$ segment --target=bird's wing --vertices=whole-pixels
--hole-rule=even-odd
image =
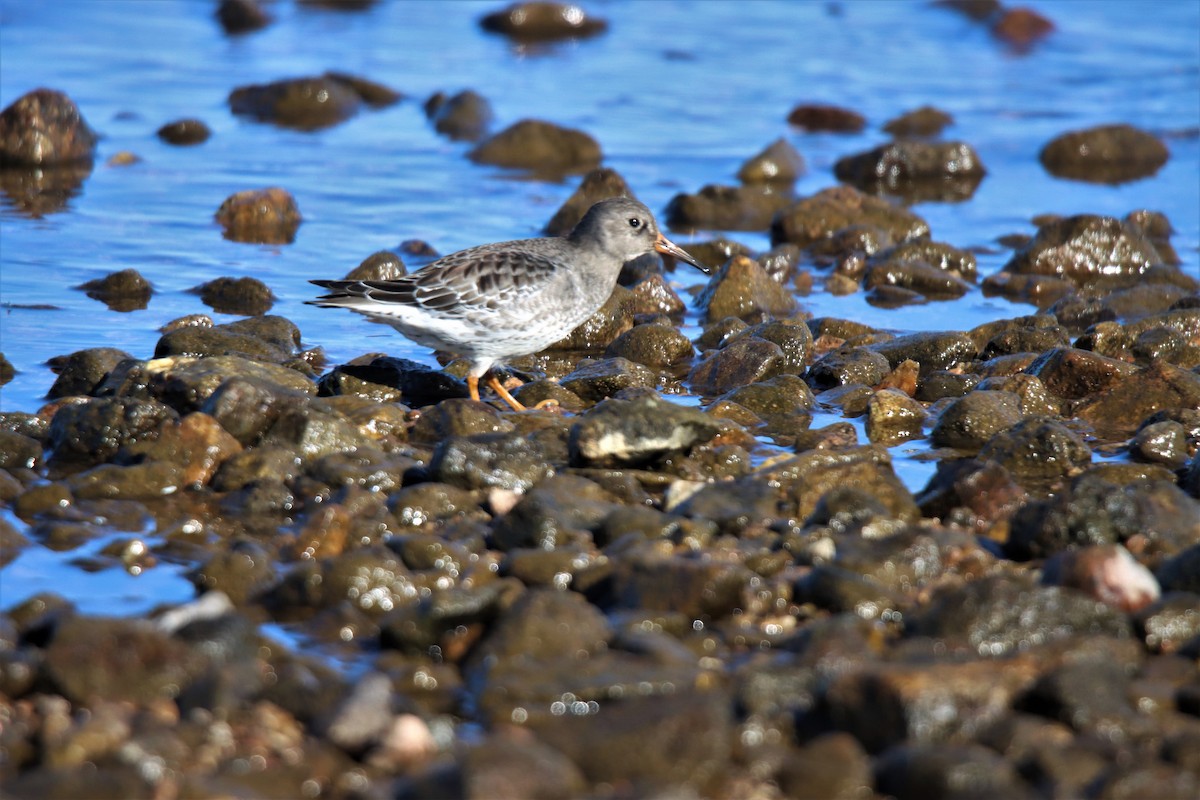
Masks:
[[[559,261],[537,252],[527,246],[520,250],[509,248],[503,243],[469,249],[443,257],[412,274],[392,280],[340,281],[320,280],[311,282],[331,291],[317,301],[337,305],[360,305],[363,300],[376,303],[418,306],[439,315],[455,316],[516,303],[540,290],[562,265]]]

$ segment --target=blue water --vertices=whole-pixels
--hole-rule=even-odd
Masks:
[[[989,174],[967,203],[916,205],[939,241],[980,249],[980,276],[996,271],[1009,257],[996,238],[1034,230],[1029,218],[1041,213],[1123,215],[1136,208],[1160,209],[1172,220],[1184,269],[1197,273],[1200,242],[1200,1],[1136,3],[1076,0],[1026,2],[1055,23],[1058,31],[1026,53],[1015,52],[968,18],[925,2],[591,2],[585,8],[610,22],[607,35],[530,51],[479,30],[477,19],[499,2],[380,2],[364,12],[331,11],[283,0],[265,5],[277,19],[263,31],[230,38],[214,20],[215,2],[164,0],[0,0],[0,107],[39,85],[66,91],[102,138],[94,172],[64,210],[33,220],[0,198],[0,348],[20,374],[0,391],[0,409],[34,411],[53,380],[45,360],[86,347],[111,346],[148,358],[166,321],[207,310],[187,289],[220,276],[255,276],[280,298],[273,310],[298,323],[308,345],[322,345],[333,364],[378,349],[434,364],[429,354],[386,329],[343,313],[301,305],[313,293],[307,278],[341,276],[368,254],[418,237],[445,253],[481,242],[535,235],[576,185],[524,180],[464,158],[469,146],[436,136],[419,106],[432,92],[472,88],[490,98],[497,129],[529,116],[587,130],[642,199],[659,212],[676,192],[732,182],[741,162],[783,135],[808,161],[796,192],[806,195],[835,184],[833,162],[888,140],[880,126],[899,113],[930,103],[957,120],[943,136],[972,144]],[[233,87],[328,71],[355,73],[405,92],[407,101],[317,133],[301,133],[236,119],[225,102]],[[1129,122],[1164,137],[1172,158],[1156,176],[1116,188],[1050,178],[1036,160],[1041,146],[1064,131],[1115,122]],[[868,306],[861,294],[839,298],[817,292],[801,301],[813,314],[845,316],[894,330],[959,329],[1032,309],[975,292],[959,300],[891,311]],[[292,245],[260,246],[225,241],[211,215],[235,191],[276,185],[292,192],[305,219]],[[57,575],[41,553],[29,553],[0,573],[3,607],[49,584],[99,610],[133,613],[174,597],[172,591],[114,570],[118,587],[94,603]],[[138,269],[157,291],[144,311],[116,313],[71,287],[125,267]],[[854,108],[870,121],[859,135],[807,134],[789,129],[785,116],[799,102],[827,102]],[[205,120],[215,135],[199,148],[168,147],[154,135],[160,124],[191,115]],[[905,463],[903,445],[893,451],[910,486],[923,485],[929,466]],[[133,151],[142,161],[123,168],[105,164],[117,151]],[[760,250],[766,235],[737,233],[731,237]]]

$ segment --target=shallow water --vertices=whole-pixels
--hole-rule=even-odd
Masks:
[[[944,137],[969,142],[989,172],[967,203],[916,205],[939,241],[980,250],[980,277],[998,270],[1009,257],[997,237],[1034,231],[1030,218],[1040,213],[1123,215],[1138,207],[1161,210],[1171,219],[1184,269],[1197,273],[1200,228],[1200,4],[1192,0],[1143,4],[1076,0],[1028,4],[1054,21],[1058,31],[1026,53],[1015,52],[964,16],[921,2],[592,2],[586,8],[611,22],[606,36],[528,51],[480,30],[475,20],[502,3],[380,2],[364,11],[333,11],[280,0],[267,5],[277,20],[263,31],[228,38],[213,17],[214,3],[129,0],[0,0],[0,107],[39,85],[66,91],[102,138],[94,171],[65,209],[31,219],[0,194],[0,348],[20,373],[0,391],[0,410],[35,411],[53,380],[45,360],[88,347],[111,346],[148,358],[163,324],[184,314],[209,312],[187,289],[221,276],[257,276],[279,297],[272,312],[290,317],[333,364],[376,350],[435,364],[429,352],[347,313],[304,306],[314,293],[307,278],[339,277],[370,253],[419,237],[444,253],[482,242],[535,235],[576,185],[574,178],[559,184],[526,180],[466,160],[467,145],[438,137],[424,118],[420,103],[433,92],[473,88],[492,101],[498,129],[528,116],[584,129],[600,141],[606,160],[658,212],[674,194],[712,183],[732,184],[739,164],[782,135],[804,155],[809,170],[795,188],[803,196],[835,184],[833,162],[886,141],[882,123],[926,103],[955,116]],[[233,87],[330,70],[355,73],[406,93],[406,101],[315,134],[291,131],[234,118],[225,101]],[[81,577],[72,553],[26,552],[2,571],[2,606],[51,586],[94,611],[133,613],[191,593],[174,567],[160,566],[134,578],[113,571]],[[1060,132],[1115,122],[1129,122],[1164,137],[1172,158],[1154,177],[1113,188],[1051,178],[1036,160],[1039,149]],[[803,309],[900,331],[960,329],[1033,310],[974,291],[958,301],[888,310],[868,306],[861,294],[836,298],[818,291],[801,299]],[[263,246],[226,242],[211,215],[233,191],[280,185],[294,194],[305,220],[293,245]],[[71,287],[128,267],[150,279],[156,292],[145,310],[119,314]],[[805,134],[788,128],[785,115],[799,102],[828,102],[854,108],[870,121],[860,135]],[[168,147],[154,133],[165,122],[192,116],[205,120],[215,135],[199,147]],[[894,447],[901,475],[913,489],[923,485],[933,467],[906,459],[920,444]],[[117,151],[133,151],[142,161],[123,168],[104,164]],[[755,250],[767,247],[766,234],[731,234]],[[685,287],[697,277],[675,274]]]

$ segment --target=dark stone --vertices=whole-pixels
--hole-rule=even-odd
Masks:
[[[439,92],[429,98],[424,106],[427,117],[432,121],[437,132],[454,140],[478,141],[486,135],[494,116],[490,103],[486,98],[472,90],[465,90],[449,97]]]
[[[479,24],[486,31],[501,34],[520,44],[534,44],[574,38],[586,38],[605,32],[608,26],[605,20],[587,15],[577,6],[554,2],[521,2],[512,4],[504,9],[487,14],[480,19]]]
[[[51,399],[79,395],[90,395],[94,393],[113,369],[121,362],[133,358],[129,354],[115,348],[91,348],[55,358],[50,361],[49,365],[58,376],[46,396]]]
[[[192,288],[191,291],[199,295],[202,302],[218,313],[248,316],[262,315],[268,313],[276,298],[269,288],[260,280],[250,277],[235,278],[221,277]]]
[[[803,157],[785,138],[778,138],[760,152],[743,163],[736,175],[743,184],[767,184],[789,189],[804,172],[805,168]]]
[[[21,96],[0,113],[0,166],[49,166],[74,162],[92,162],[97,137],[84,120],[74,102],[65,94],[56,90],[40,88]]]
[[[82,290],[91,298],[102,302],[114,311],[127,312],[146,308],[153,290],[149,282],[133,268],[111,273],[103,278],[86,282],[74,288]]]
[[[1100,126],[1062,134],[1045,145],[1039,156],[1042,166],[1053,176],[1095,183],[1119,184],[1154,175],[1168,160],[1169,152],[1160,139],[1153,134],[1126,124]]]
[[[844,157],[836,162],[834,171],[837,178],[866,191],[900,195],[910,201],[962,201],[971,197],[986,173],[974,149],[964,142],[927,142],[916,140],[898,140],[860,154]]]
[[[205,142],[211,135],[211,130],[202,120],[191,118],[167,123],[158,129],[157,134],[163,141],[176,146],[193,146]]]
[[[793,108],[787,118],[788,123],[794,126],[811,132],[826,131],[841,133],[857,133],[866,127],[866,118],[852,110],[836,106],[816,104],[801,104]]]
[[[693,232],[700,229],[735,231],[764,231],[768,229],[775,214],[791,203],[791,196],[764,183],[735,187],[731,186],[707,185],[695,194],[677,194],[669,203],[665,211],[666,224],[675,231]]]
[[[225,238],[233,241],[266,244],[291,244],[302,219],[294,199],[286,190],[276,187],[266,189],[242,191],[228,197],[216,212],[216,220],[223,226]]]
[[[556,176],[586,172],[599,166],[602,156],[600,145],[589,135],[581,131],[563,127],[547,122],[527,119],[518,122],[487,139],[470,151],[468,155],[474,162],[506,168],[529,171],[537,175]]]

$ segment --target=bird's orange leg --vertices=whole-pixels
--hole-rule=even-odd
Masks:
[[[467,382],[470,398],[475,401],[480,401],[480,397],[478,388],[479,378],[473,375],[467,375]]]
[[[524,411],[528,409],[513,397],[501,384],[495,375],[489,375],[486,382],[488,386],[510,406],[516,411]]]

